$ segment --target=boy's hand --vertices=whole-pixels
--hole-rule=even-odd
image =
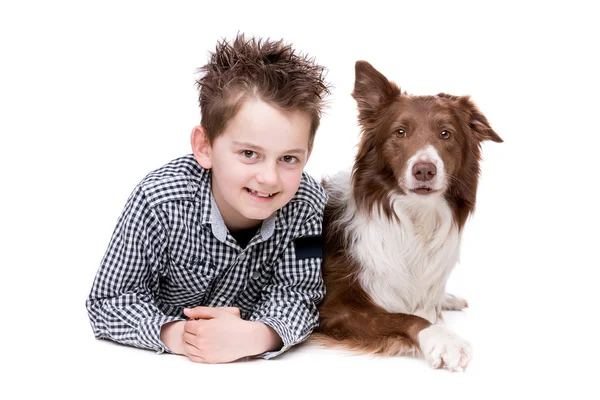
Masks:
[[[239,309],[234,307],[196,307],[192,309],[185,309],[184,313],[190,320],[185,322],[183,336],[183,353],[193,361],[205,363],[221,363],[234,361],[242,357],[259,354],[269,350],[275,350],[281,346],[281,340],[274,330],[263,323],[241,320]]]
[[[217,310],[221,310],[230,313],[235,316],[236,316],[241,319],[241,316],[240,311],[238,307],[215,307],[211,309]],[[199,308],[211,308],[209,307],[196,307],[192,309],[189,310],[193,311]],[[187,313],[186,316],[190,317]]]
[[[185,343],[183,339],[185,325],[186,321],[176,321],[165,324],[161,328],[160,335],[160,339],[173,353],[187,356],[184,346]],[[240,317],[240,310],[236,307],[218,307],[217,309],[227,312],[235,316]]]

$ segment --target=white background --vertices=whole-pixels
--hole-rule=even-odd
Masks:
[[[325,1],[269,2],[254,1],[170,2],[2,2],[0,8],[0,167],[1,365],[1,398],[182,398],[449,398],[466,399],[565,396],[572,398],[598,398],[599,355],[597,317],[599,196],[598,192],[599,110],[598,13],[582,2],[439,2],[366,1],[331,4]],[[477,210],[464,232],[462,258],[448,284],[451,292],[469,299],[469,310],[446,315],[448,325],[472,342],[476,356],[464,375],[432,370],[420,359],[361,356],[303,345],[274,360],[211,366],[192,363],[183,357],[162,355],[93,339],[84,303],[115,224],[130,191],[149,171],[189,152],[189,132],[199,121],[194,73],[220,38],[232,38],[237,32],[286,40],[330,69],[328,77],[335,87],[307,169],[316,178],[351,165],[358,133],[355,104],[351,96],[355,61],[364,58],[411,94],[470,94],[506,143],[485,143]]]

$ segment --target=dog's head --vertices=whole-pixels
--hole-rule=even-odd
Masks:
[[[386,213],[391,213],[390,197],[394,194],[413,196],[420,200],[433,196],[443,196],[460,206],[470,206],[469,213],[474,206],[479,169],[481,141],[488,140],[503,142],[494,131],[486,118],[467,96],[454,96],[442,93],[435,96],[413,96],[402,93],[397,85],[390,81],[367,62],[359,60],[356,64],[356,78],[353,96],[357,102],[362,133],[362,137],[353,172],[355,192],[359,205],[369,206],[378,202]]]

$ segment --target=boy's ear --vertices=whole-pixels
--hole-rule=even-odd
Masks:
[[[206,169],[210,169],[212,165],[211,157],[212,149],[207,137],[205,128],[201,126],[197,126],[193,128],[191,135],[191,145],[194,157],[201,166]]]

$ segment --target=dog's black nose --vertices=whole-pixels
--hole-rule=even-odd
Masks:
[[[435,177],[437,170],[433,163],[423,162],[418,162],[413,166],[412,171],[413,176],[419,181],[427,181],[431,180]]]

